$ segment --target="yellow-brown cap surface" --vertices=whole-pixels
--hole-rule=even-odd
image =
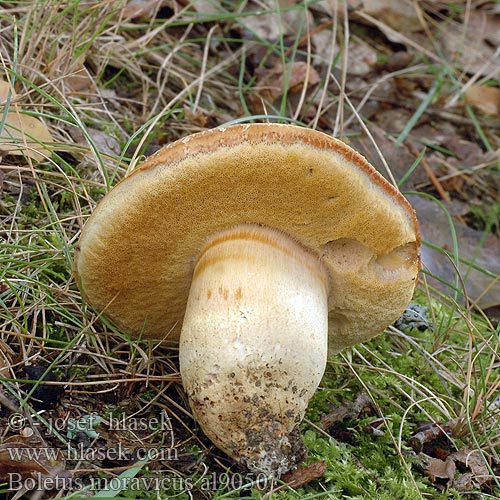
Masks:
[[[418,228],[414,212],[404,197],[366,162],[364,158],[342,142],[316,131],[289,125],[255,124],[230,126],[195,134],[161,149],[109,192],[99,204],[85,225],[75,256],[75,272],[82,294],[97,311],[101,311],[123,331],[150,338],[177,341],[180,333],[195,260],[208,235],[241,224],[258,224],[284,231],[321,258],[330,274],[329,312],[330,320],[330,351],[334,352],[367,339],[379,333],[402,313],[411,298],[420,264]]]

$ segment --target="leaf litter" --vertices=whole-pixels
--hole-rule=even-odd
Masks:
[[[50,152],[44,145],[52,143],[55,141],[47,126],[39,119],[35,117],[24,113],[16,101],[16,96],[14,91],[8,82],[0,81],[0,126],[4,125],[0,131],[0,151],[13,155],[26,155],[34,160],[39,161],[50,156]],[[7,109],[6,105],[9,99],[13,100]]]

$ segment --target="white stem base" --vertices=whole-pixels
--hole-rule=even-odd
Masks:
[[[303,446],[297,431],[310,399],[318,387],[326,365],[328,336],[327,275],[318,259],[288,237],[274,230],[257,226],[239,226],[235,229],[215,234],[201,251],[195,266],[179,347],[181,376],[194,414],[206,435],[223,451],[255,472],[278,475],[295,466],[303,457]]]

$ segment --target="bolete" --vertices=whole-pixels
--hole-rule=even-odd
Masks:
[[[328,355],[377,335],[401,315],[412,296],[419,267],[419,233],[414,212],[406,199],[359,154],[344,143],[320,132],[290,125],[254,124],[232,126],[198,133],[168,145],[142,163],[104,197],[85,224],[75,257],[75,270],[80,289],[87,301],[120,329],[135,336],[179,343],[180,371],[193,414],[208,437],[223,451],[255,472],[277,475],[295,466],[303,454],[298,428],[310,399],[321,381]]]

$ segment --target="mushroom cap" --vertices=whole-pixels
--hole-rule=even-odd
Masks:
[[[195,134],[168,145],[147,159],[103,198],[85,224],[75,256],[75,274],[81,291],[86,300],[120,329],[135,336],[178,342],[196,257],[210,234],[242,224],[255,224],[275,228],[289,235],[320,258],[329,272],[329,347],[331,353],[368,339],[381,332],[404,311],[413,293],[420,264],[420,237],[414,211],[398,190],[388,182],[358,153],[341,141],[320,132],[292,125],[250,124],[215,129]]]

